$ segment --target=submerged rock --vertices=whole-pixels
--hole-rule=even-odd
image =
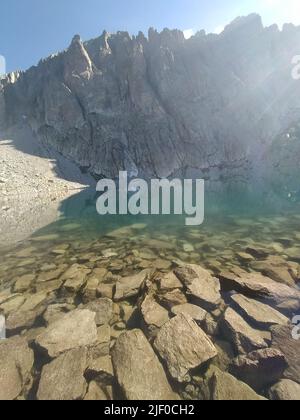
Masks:
[[[155,348],[161,357],[165,362],[171,376],[179,382],[190,382],[190,370],[200,366],[217,356],[217,351],[212,342],[192,318],[186,315],[180,314],[172,319],[161,328],[154,343]]]
[[[153,274],[153,270],[146,269],[136,275],[131,276],[122,278],[117,282],[116,287],[114,298],[116,302],[128,299],[137,296],[141,286],[145,280],[146,280]]]
[[[113,364],[117,379],[125,397],[129,400],[177,400],[178,396],[173,392],[167,378],[164,370],[153,350],[143,333],[139,330],[132,330],[121,335],[118,339],[112,353]]]
[[[75,310],[65,315],[57,321],[50,324],[46,330],[42,334],[37,337],[36,342],[37,345],[48,353],[49,357],[54,358],[69,350],[81,347],[95,344],[97,340],[97,330],[95,320],[96,314],[88,310]]]
[[[212,310],[216,309],[220,304],[222,300],[220,292],[220,285],[219,280],[215,278],[206,270],[199,266],[195,265],[185,265],[187,266],[180,267],[175,270],[175,274],[184,285],[187,289],[187,294],[193,299],[200,302],[201,306],[205,309]]]

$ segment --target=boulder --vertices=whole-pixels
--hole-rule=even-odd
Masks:
[[[103,385],[112,385],[114,382],[114,375],[112,363],[110,356],[105,356],[94,359],[89,362],[88,367],[86,371],[86,376],[91,379]]]
[[[230,373],[247,384],[255,390],[260,390],[269,385],[276,382],[282,377],[284,372],[287,367],[287,363],[285,358],[281,351],[269,348],[270,349],[262,349],[237,358],[232,362],[229,369]]]
[[[150,277],[153,272],[152,270],[146,269],[139,273],[139,274],[121,278],[117,283],[114,298],[116,302],[129,299],[137,296],[140,288],[145,281]]]
[[[133,330],[122,334],[118,339],[112,352],[112,358],[114,369],[117,379],[126,399],[131,400],[157,400],[161,401],[168,400],[177,400],[178,396],[173,391],[168,381],[164,370],[159,360],[145,336],[140,330]]]
[[[91,270],[84,266],[82,266],[78,264],[75,264],[72,266],[62,275],[61,280],[65,281],[64,286],[64,290],[68,293],[76,293],[83,288],[87,281],[87,277],[91,272]]]
[[[183,287],[183,285],[178,278],[174,273],[175,272],[169,272],[169,273],[162,276],[160,277],[162,278],[158,278],[158,282],[160,291],[169,291],[175,289],[182,289]]]
[[[246,354],[256,350],[268,347],[268,340],[271,341],[271,336],[269,333],[257,330],[253,328],[236,312],[232,309],[228,308],[225,313],[221,326],[225,338],[230,339],[232,343],[233,343],[238,354]]]
[[[174,289],[170,291],[167,291],[163,294],[159,294],[158,297],[160,303],[168,309],[170,310],[171,309],[175,306],[181,305],[187,303],[187,299],[184,293],[179,289]]]
[[[43,367],[37,395],[37,400],[79,400],[83,399],[87,389],[87,384],[84,377],[87,361],[87,350],[84,348],[77,348],[69,351],[63,354],[49,364]]]
[[[169,321],[169,315],[167,310],[157,303],[154,297],[151,294],[146,296],[140,307],[143,323],[145,327],[147,335],[148,335],[152,338],[155,337],[158,331],[165,323]]]
[[[295,340],[292,335],[292,326],[274,326],[271,328],[272,336],[272,347],[273,347],[281,351],[284,355],[288,363],[288,367],[284,373],[284,378],[289,379],[296,382],[300,384],[300,372],[299,353],[299,349],[300,345],[299,340]]]
[[[247,318],[252,322],[260,327],[268,329],[271,325],[285,325],[289,323],[289,319],[268,305],[262,303],[256,300],[248,298],[242,295],[238,294],[231,297],[234,302],[239,308],[242,312],[245,318]]]
[[[101,326],[103,325],[110,324],[111,321],[113,317],[113,303],[111,299],[105,298],[100,298],[89,303],[83,307],[83,308],[95,313],[96,314],[95,321],[97,326]]]
[[[251,268],[262,273],[264,275],[268,277],[277,282],[285,284],[294,288],[295,284],[295,279],[293,275],[293,265],[289,263],[281,257],[271,256],[266,259],[267,260],[261,261],[254,261],[250,264]]]
[[[237,379],[228,373],[223,372],[216,367],[212,366],[206,375],[202,388],[203,398],[215,401],[250,401],[264,400],[266,399],[259,395],[247,385]]]
[[[219,280],[215,278],[206,270],[199,266],[195,265],[185,265],[187,266],[180,267],[175,270],[175,274],[184,285],[187,289],[187,293],[193,300],[198,301],[203,308],[209,310],[213,310],[217,308],[220,304],[222,300],[220,292],[220,285]]]
[[[110,399],[107,394],[100,386],[97,382],[93,381],[89,384],[87,395],[84,398],[85,401],[106,401]]]
[[[88,310],[75,310],[63,316],[58,321],[51,323],[44,332],[36,338],[36,344],[42,349],[46,351],[50,358],[54,358],[67,351],[84,346],[89,346],[95,344],[97,341],[97,329],[95,321],[95,313]]]
[[[175,306],[172,308],[172,312],[174,316],[181,314],[186,315],[190,317],[195,321],[198,323],[200,323],[204,321],[207,315],[207,313],[205,310],[198,306],[187,303],[181,305]]]
[[[154,343],[155,348],[166,365],[171,376],[179,382],[189,382],[191,378],[190,373],[191,370],[200,366],[217,356],[217,351],[212,342],[192,318],[186,315],[179,314],[164,325],[160,330]]]
[[[22,337],[14,337],[6,340],[0,341],[0,400],[14,400],[29,389],[32,381],[31,373],[34,362],[34,356],[33,352],[29,347],[26,339]]]
[[[270,400],[292,401],[296,401],[296,400],[300,401],[300,384],[293,381],[287,379],[283,379],[272,387],[268,392],[268,396]]]
[[[226,291],[235,291],[253,298],[263,298],[277,305],[290,300],[297,302],[296,307],[300,309],[300,294],[299,290],[277,282],[269,278],[257,273],[248,273],[244,272],[239,275],[228,272],[223,272],[217,276],[219,277],[222,289]]]

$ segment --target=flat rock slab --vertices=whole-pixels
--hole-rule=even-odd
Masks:
[[[161,291],[167,291],[175,289],[182,289],[183,287],[183,285],[178,278],[174,273],[175,272],[171,272],[167,274],[158,279],[159,287]]]
[[[213,366],[209,371],[207,375],[206,384],[207,389],[208,387],[208,393],[207,398],[214,401],[249,401],[264,400],[266,399],[259,395],[246,384],[238,380],[234,377],[228,373],[226,373]]]
[[[128,400],[157,400],[161,401],[170,400],[177,400],[178,396],[173,392],[167,379],[166,374],[159,360],[148,341],[141,330],[133,330],[120,335],[112,352],[112,359],[115,373],[119,384],[125,396]]]
[[[272,347],[280,350],[284,355],[288,363],[288,367],[284,374],[284,377],[300,384],[300,362],[299,358],[300,342],[299,340],[295,340],[292,335],[292,326],[275,326],[271,328],[272,334]]]
[[[166,364],[171,375],[175,379],[179,382],[189,382],[190,378],[189,371],[198,367],[217,356],[217,351],[212,342],[192,318],[186,315],[179,314],[163,326],[160,330],[154,343],[155,348]]]
[[[289,319],[268,305],[266,305],[256,300],[248,298],[242,295],[238,294],[239,295],[233,295],[232,299],[242,312],[244,316],[250,319],[254,323],[261,327],[266,327],[267,328],[273,325],[286,325],[289,323]]]
[[[268,348],[256,351],[244,356],[240,356],[233,361],[230,366],[230,373],[247,384],[255,390],[260,390],[269,385],[276,382],[282,377],[284,372],[287,367],[287,362],[284,356],[280,350]]]
[[[172,312],[175,316],[181,314],[189,316],[195,321],[200,323],[204,321],[205,320],[208,313],[208,312],[201,308],[201,307],[191,304],[187,303],[185,304],[176,306],[172,308]]]
[[[85,346],[94,345],[97,341],[97,329],[95,321],[95,313],[88,310],[75,310],[63,316],[57,321],[52,323],[42,334],[37,337],[36,342],[38,346],[46,351],[52,359],[69,350]]]
[[[178,268],[174,271],[179,280],[184,284],[187,289],[187,294],[200,302],[204,309],[210,310],[214,310],[218,307],[222,300],[220,292],[220,284],[219,280],[213,277],[208,271],[197,265],[186,265]]]
[[[222,288],[229,291],[234,290],[240,293],[248,295],[250,297],[259,297],[268,299],[277,305],[282,304],[283,302],[292,300],[295,301],[296,307],[300,309],[300,292],[295,288],[276,282],[269,278],[257,273],[248,273],[244,272],[239,275],[227,272],[223,272],[218,276],[220,280]]]
[[[79,348],[70,351],[60,356],[48,365],[44,366],[42,372],[37,396],[38,400],[82,400],[87,390],[87,384],[84,377],[87,361],[87,350],[83,348]]]
[[[29,348],[26,338],[15,337],[7,340],[0,341],[0,400],[13,400],[17,398],[31,381],[31,373],[34,362],[34,356],[33,351]]]
[[[111,299],[106,298],[102,298],[93,301],[84,306],[84,308],[96,314],[95,321],[97,326],[100,326],[105,325],[110,323],[113,317],[113,303]]]
[[[152,295],[147,295],[141,305],[141,312],[145,326],[146,326],[147,332],[151,337],[155,336],[160,328],[167,322],[169,321],[169,314],[167,310],[157,303]]]
[[[300,385],[297,383],[293,381],[286,379],[282,380],[276,384],[269,390],[268,395],[271,400],[292,401],[296,401],[296,400],[300,401]]]
[[[271,340],[271,334],[257,330],[253,328],[236,312],[232,309],[228,308],[224,314],[224,318],[222,324],[223,333],[226,338],[231,340],[239,354],[246,354],[251,352],[257,350],[268,347],[267,339]]]
[[[122,278],[118,281],[116,285],[116,289],[114,299],[116,302],[129,299],[137,296],[141,286],[145,280],[149,278],[153,272],[153,270],[146,269],[139,273],[139,274],[126,277]]]

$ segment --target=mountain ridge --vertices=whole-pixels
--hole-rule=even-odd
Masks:
[[[212,186],[221,187],[226,182],[247,183],[273,164],[268,161],[268,151],[274,139],[300,119],[300,84],[291,78],[291,58],[299,53],[300,27],[286,24],[281,31],[276,25],[265,28],[259,15],[238,18],[225,28],[223,34],[206,34],[203,30],[186,40],[182,31],[166,29],[159,33],[151,27],[147,37],[140,32],[137,36],[131,36],[126,32],[104,33],[98,38],[83,42],[78,35],[74,37],[69,48],[44,60],[25,72],[12,73],[0,82],[0,127],[7,128],[24,124],[30,127],[44,145],[49,146],[96,176],[116,177],[119,170],[146,177],[201,176]]]

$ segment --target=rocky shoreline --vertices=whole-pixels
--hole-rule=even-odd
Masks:
[[[293,257],[290,261],[270,255],[263,248],[252,246],[239,253],[243,264],[220,269],[207,269],[198,264],[185,263],[178,260],[158,259],[152,251],[146,249],[126,256],[110,249],[89,244],[89,252],[78,251],[70,266],[62,262],[71,245],[61,244],[51,249],[48,260],[35,272],[30,268],[36,245],[40,249],[49,245],[50,237],[37,237],[28,245],[12,255],[20,261],[14,271],[20,273],[10,281],[2,283],[0,294],[0,312],[5,315],[8,339],[0,342],[0,399],[77,400],[151,399],[164,400],[279,400],[300,399],[300,382],[299,341],[292,339],[292,316],[300,312],[299,265]],[[159,246],[161,255],[171,253],[172,244],[156,240],[148,241],[149,247]],[[126,273],[126,261],[130,266],[130,260],[139,264],[141,269]],[[249,269],[254,261],[263,267],[263,273]],[[138,225],[131,228],[143,231],[144,227]],[[118,268],[117,257],[124,262]],[[113,236],[123,233],[114,231]]]

